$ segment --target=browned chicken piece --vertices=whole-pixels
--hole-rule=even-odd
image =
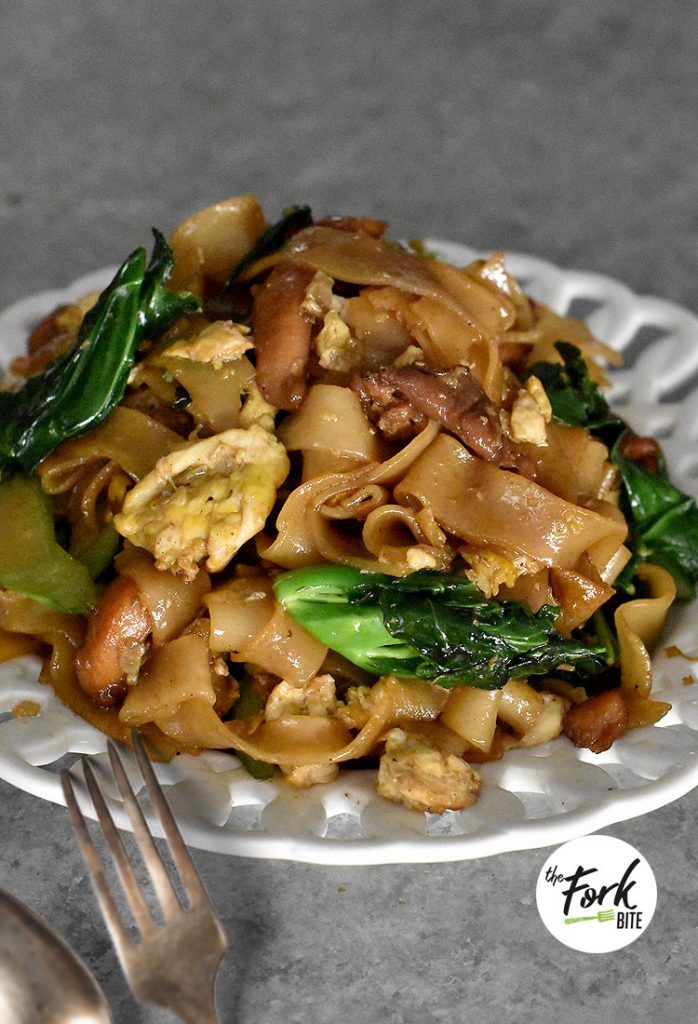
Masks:
[[[351,382],[352,389],[356,392],[369,419],[378,426],[384,437],[389,440],[406,440],[414,436],[426,426],[427,418],[414,407],[399,391],[396,387],[384,380],[382,372],[354,378]]]
[[[627,706],[619,689],[613,689],[601,693],[571,707],[566,713],[563,719],[563,731],[577,747],[584,747],[596,753],[600,753],[610,748],[614,741],[624,734],[627,728],[628,720]]]
[[[299,408],[307,393],[307,371],[310,352],[311,330],[315,316],[304,307],[307,290],[315,274],[313,269],[290,263],[281,263],[274,268],[255,297],[252,314],[252,328],[256,353],[256,379],[265,399],[278,408],[289,411]]]
[[[109,707],[118,704],[125,694],[127,677],[136,675],[144,652],[144,645],[152,629],[152,623],[136,582],[125,576],[118,578],[107,587],[101,597],[95,615],[89,620],[85,640],[76,653],[74,663],[78,681],[83,690],[100,706]]]
[[[354,233],[362,233],[377,239],[381,238],[388,226],[388,222],[364,217],[340,216],[330,216],[316,222],[314,226],[320,226],[329,227]]]
[[[467,367],[456,367],[447,371],[430,371],[423,367],[407,366],[387,368],[374,375],[366,375],[359,384],[353,385],[361,397],[361,384],[365,393],[392,393],[395,404],[407,400],[413,410],[412,417],[417,424],[421,413],[422,426],[427,417],[441,424],[484,460],[495,462],[503,468],[517,469],[529,476],[533,476],[533,469],[529,459],[515,447],[503,431],[498,412],[478,382]],[[401,410],[401,417],[407,422],[407,413]],[[369,406],[366,413],[371,417],[371,411]],[[386,418],[387,409],[380,414]]]
[[[638,435],[631,431],[627,431],[620,442],[619,449],[620,455],[627,460],[638,464],[649,472],[658,474],[661,454],[661,447],[654,438]]]

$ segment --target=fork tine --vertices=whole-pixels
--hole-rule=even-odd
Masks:
[[[178,870],[185,889],[192,904],[195,898],[211,906],[192,860],[145,751],[140,738],[135,730],[131,730],[132,740],[138,763],[146,785],[151,804],[157,813],[168,841],[171,855]]]
[[[83,769],[87,786],[113,858],[116,864],[126,897],[141,935],[144,936],[154,929],[155,925],[143,896],[132,865],[120,835],[114,823],[90,764],[83,758]]]
[[[69,816],[90,875],[91,883],[121,962],[125,962],[132,948],[132,944],[124,926],[104,873],[102,861],[93,843],[77,801],[72,781],[67,771],[63,770],[60,776]]]
[[[166,918],[171,917],[181,910],[180,902],[152,836],[141,807],[137,800],[118,751],[113,741],[108,740],[108,752],[111,766],[132,825],[134,834],[144,861],[148,869],[161,906]]]

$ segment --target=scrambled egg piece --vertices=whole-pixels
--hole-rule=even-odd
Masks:
[[[296,684],[283,680],[274,687],[269,696],[265,708],[265,720],[270,721],[292,716],[305,715],[330,717],[335,711],[337,704],[334,678],[328,673],[314,677],[306,683]]]
[[[399,368],[412,365],[413,363],[423,361],[424,357],[424,352],[418,345],[410,345],[392,362],[394,367]]]
[[[367,722],[373,710],[373,701],[370,686],[362,685],[348,688],[345,696],[345,701],[338,701],[334,716],[349,728],[358,730],[362,729]]]
[[[240,425],[244,428],[256,424],[269,432],[273,432],[277,408],[266,401],[255,379],[251,378],[247,383],[244,394],[242,407],[240,413]]]
[[[542,565],[524,555],[513,555],[509,557],[494,549],[465,547],[460,549],[461,556],[468,562],[470,567],[465,571],[465,575],[489,598],[497,594],[501,586],[513,586],[517,578],[528,573],[536,573]]]
[[[361,366],[361,355],[359,344],[352,336],[349,328],[338,312],[331,310],[324,315],[323,326],[315,339],[315,345],[321,367],[340,372],[349,372]]]
[[[539,446],[547,446],[547,433],[546,426],[552,418],[552,409],[546,393],[539,379],[531,375],[526,382],[525,388],[519,390],[510,412],[505,420],[505,428],[513,441],[518,442],[526,442]]]
[[[308,286],[302,308],[314,318],[322,318],[329,309],[338,309],[339,298],[332,293],[333,279],[322,271],[317,271]]]
[[[422,738],[396,728],[389,731],[386,737],[385,751],[381,757],[377,782],[378,792],[383,796],[412,810],[441,813],[448,809],[459,810],[474,803],[479,795],[480,779],[476,772],[460,757],[432,745]]]
[[[216,417],[219,430],[239,425],[244,428],[257,424],[272,433],[277,409],[265,400],[255,378],[255,368],[244,354],[254,347],[249,327],[229,321],[220,320],[201,326],[201,321],[197,321],[194,328],[185,326],[185,334],[151,357],[153,366],[165,371],[166,378],[173,376],[186,384],[187,376],[178,377],[178,370],[186,371],[186,363],[180,364],[180,360],[209,365],[215,370],[224,369],[223,379],[230,380],[231,406],[228,422],[222,423],[220,413]],[[151,383],[143,373],[148,364],[147,360],[133,368],[128,384]],[[239,420],[234,416],[234,388],[239,388],[240,407]],[[197,419],[197,400],[193,397],[189,410]],[[220,396],[216,405],[221,404]]]
[[[207,571],[216,572],[224,568],[241,546],[262,528],[274,504],[277,489],[289,472],[289,461],[283,445],[272,435],[256,424],[246,429],[235,428],[177,450],[159,460],[154,469],[127,493],[121,513],[114,517],[114,524],[119,533],[133,543],[152,552],[158,569],[179,571],[189,578],[196,577],[199,562],[205,558]]]
[[[410,571],[416,571],[426,569],[435,569],[437,566],[437,560],[433,554],[422,546],[417,545],[406,548],[405,557],[407,566]]]
[[[269,695],[265,708],[265,720],[272,721],[292,716],[303,715],[322,717],[329,717],[333,715],[338,705],[336,695],[334,678],[328,673],[314,677],[305,684],[294,684],[284,680],[277,684]],[[280,767],[287,781],[296,787],[304,788],[333,781],[339,775],[339,767],[335,764],[312,764],[296,766],[286,765]]]
[[[335,764],[313,764],[297,766],[282,766],[281,769],[286,781],[299,788],[307,788],[314,785],[328,783],[335,780],[339,774],[339,766]]]
[[[361,366],[361,356],[359,343],[351,334],[350,330],[341,314],[346,300],[332,293],[333,279],[321,271],[317,271],[309,285],[302,308],[317,320],[322,319],[323,323],[314,340],[315,347],[321,367],[339,372],[349,372]]]
[[[163,358],[182,358],[203,363],[211,363],[215,369],[220,369],[223,364],[238,359],[253,347],[251,339],[247,337],[249,330],[246,326],[223,320],[219,320],[208,324],[193,337],[179,340],[166,348],[161,354]]]

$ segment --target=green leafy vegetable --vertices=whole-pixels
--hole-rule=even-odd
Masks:
[[[624,510],[631,534],[631,545],[635,558],[616,582],[617,588],[628,588],[637,561],[648,561],[666,568],[675,578],[679,598],[688,599],[694,596],[698,575],[698,510],[695,499],[681,491],[668,481],[661,461],[659,473],[652,472],[621,455],[623,437],[628,428],[623,420],[612,413],[599,387],[590,380],[586,364],[579,349],[565,342],[557,342],[555,346],[563,359],[563,364],[538,362],[530,367],[530,372],[539,378],[549,398],[555,418],[565,423],[586,427],[611,448],[611,458],[621,474]]]
[[[610,427],[624,428],[624,423],[612,413],[602,391],[589,377],[588,368],[580,350],[570,343],[558,341],[555,346],[564,363],[538,362],[529,367],[528,374],[536,376],[541,382],[551,404],[553,415],[558,421],[594,430]]]
[[[611,452],[611,458],[621,473],[625,511],[631,534],[631,547],[638,559],[660,565],[671,572],[676,582],[678,597],[689,600],[695,593],[695,586],[698,581],[698,507],[695,500],[671,484],[663,473],[652,473],[621,455],[622,435]]]
[[[88,540],[81,540],[71,545],[70,554],[85,566],[93,580],[98,579],[112,563],[119,548],[121,538],[112,523],[105,523],[95,535]]]
[[[604,669],[605,645],[564,638],[553,626],[560,610],[555,606],[544,606],[534,614],[521,603],[489,601],[468,579],[430,571],[417,572],[400,579],[377,573],[364,573],[348,567],[320,566],[283,573],[274,583],[275,594],[286,611],[314,636],[355,664],[376,675],[391,673],[428,679],[449,686],[461,683],[491,689],[501,687],[508,679],[543,674],[564,666],[588,675]]]
[[[619,659],[619,648],[617,638],[607,620],[603,610],[599,608],[594,613],[592,617],[592,621],[595,632],[599,642],[603,643],[605,651],[604,659],[607,666],[610,667],[618,663]]]
[[[312,224],[312,215],[311,208],[305,204],[301,206],[292,206],[285,210],[281,219],[265,230],[252,247],[242,258],[230,273],[223,286],[222,293],[226,292],[248,268],[258,260],[272,253],[281,248],[289,236]]]
[[[199,299],[187,293],[173,293],[164,286],[173,266],[173,256],[163,236],[154,230],[155,243],[150,263],[146,265],[146,250],[138,249],[127,259],[84,319],[74,348],[49,364],[44,371],[30,378],[19,392],[0,393],[0,478],[18,466],[28,473],[63,440],[85,433],[103,421],[122,399],[138,345],[143,339],[160,331],[180,315],[200,309]]]
[[[40,601],[60,611],[87,614],[96,602],[96,591],[87,568],[63,549],[57,542],[50,501],[37,479],[18,475],[0,484],[0,586]]]

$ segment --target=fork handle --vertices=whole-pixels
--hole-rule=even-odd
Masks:
[[[594,920],[598,919],[595,913],[594,915],[568,918],[565,918],[564,923],[567,924],[571,924],[583,921]]]

